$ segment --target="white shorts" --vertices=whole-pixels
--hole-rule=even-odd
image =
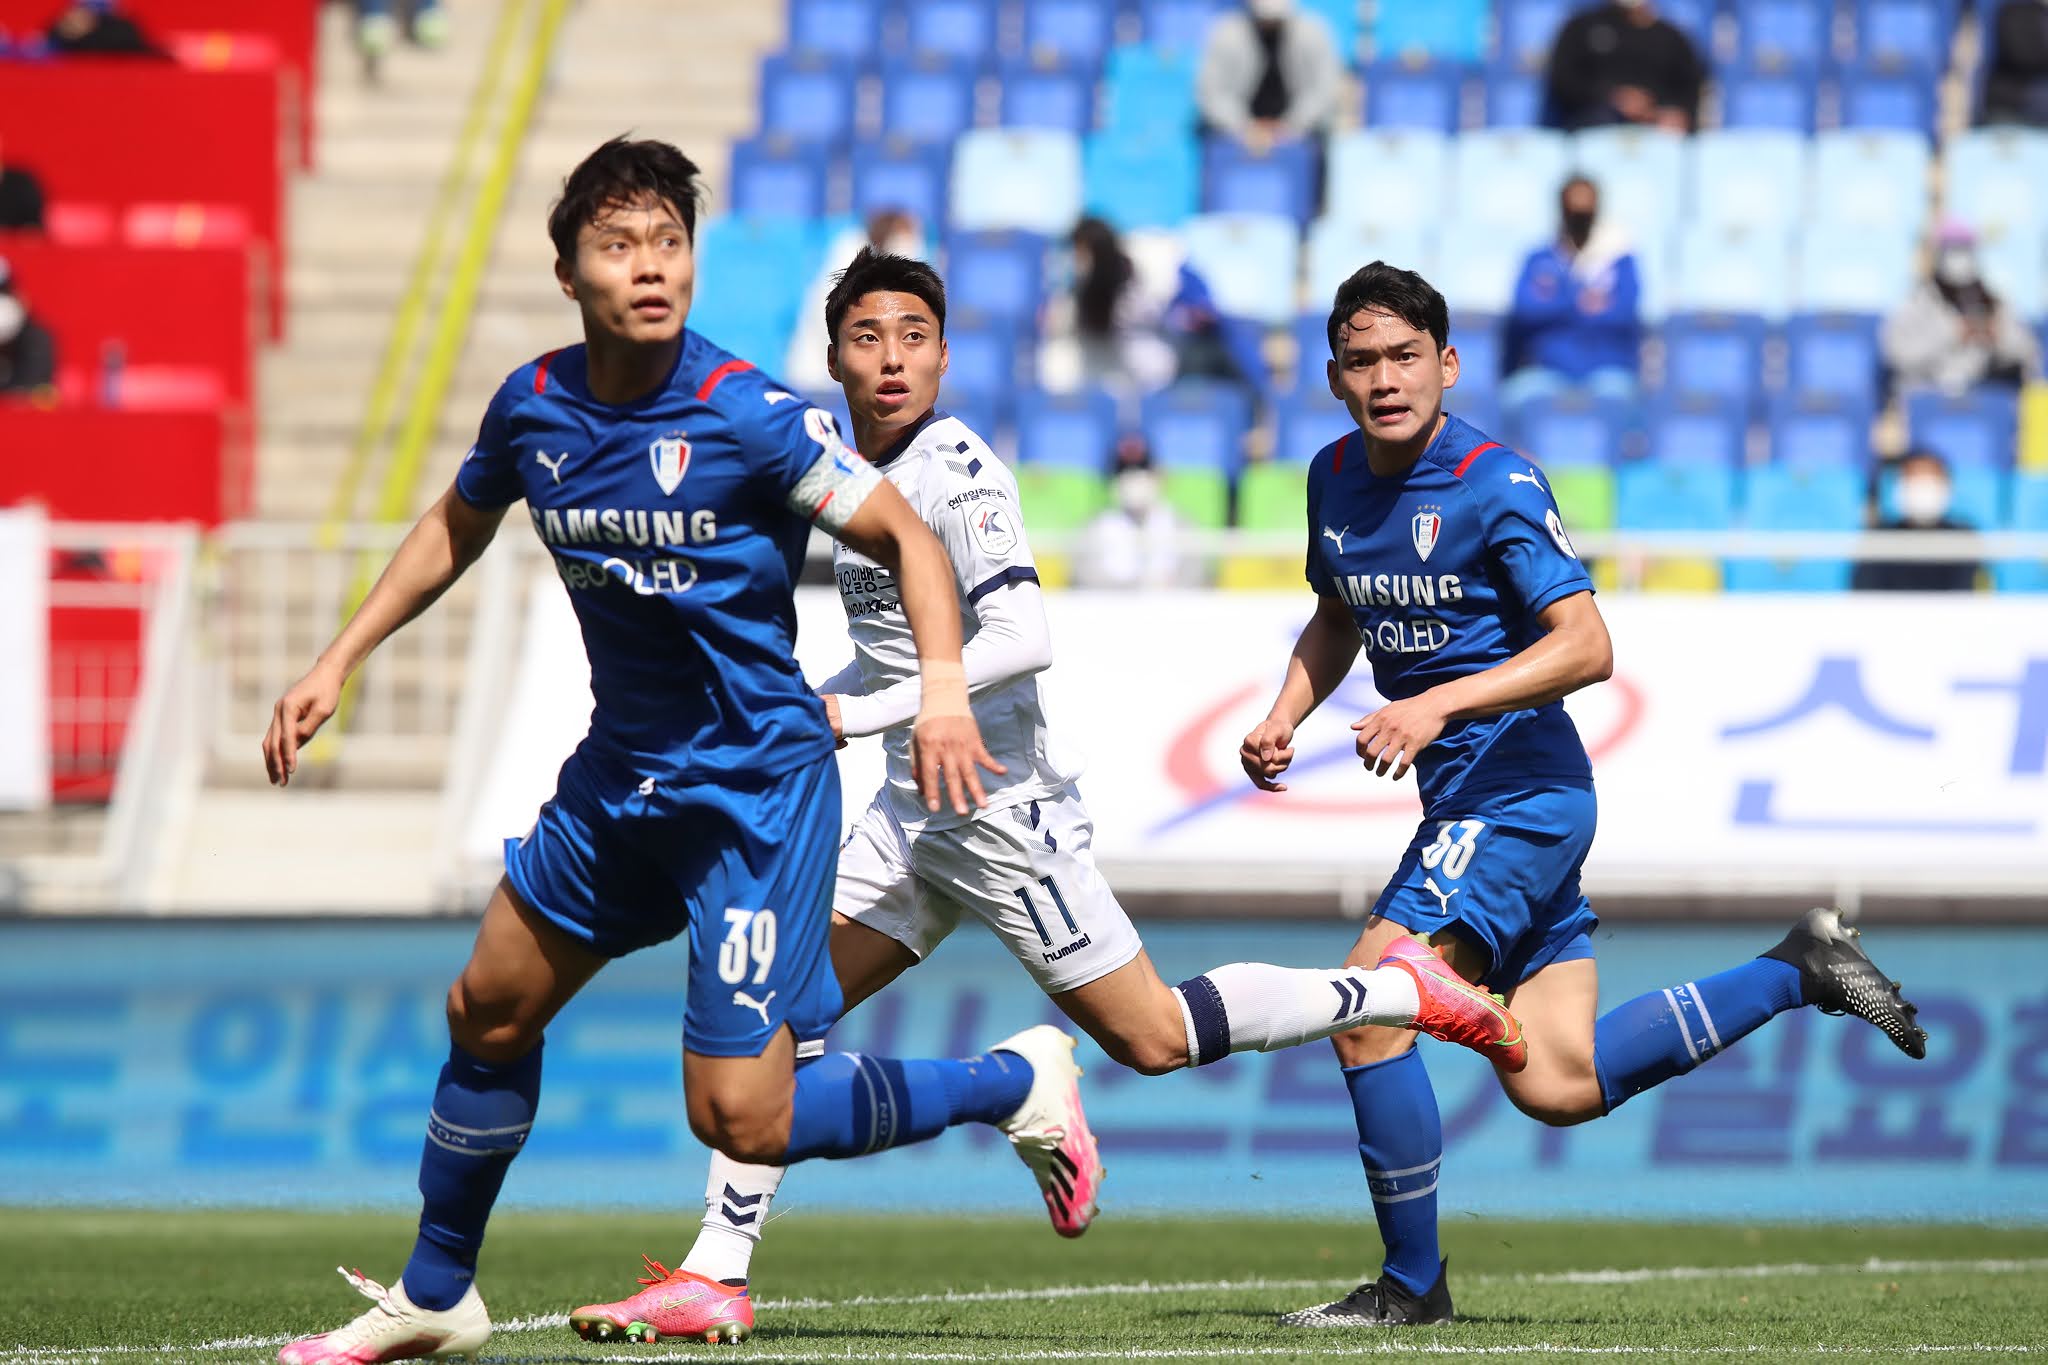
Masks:
[[[1092,854],[1092,821],[1071,788],[1058,795],[984,813],[963,826],[908,835],[891,813],[885,793],[880,793],[854,825],[840,853],[833,909],[838,913],[890,937],[925,959],[956,926],[964,910],[986,923],[1048,995],[1071,990],[1098,979],[1133,960],[1142,947],[1136,928],[1097,869]]]

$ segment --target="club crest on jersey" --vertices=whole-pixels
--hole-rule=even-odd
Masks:
[[[1425,507],[1415,513],[1411,521],[1411,527],[1413,543],[1420,559],[1427,562],[1439,539],[1442,527],[1442,517],[1439,511],[1432,507]]]
[[[685,475],[691,455],[691,446],[682,432],[671,432],[657,439],[649,447],[651,465],[654,478],[664,494],[673,494]]]

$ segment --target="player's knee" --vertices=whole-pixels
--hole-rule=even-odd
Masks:
[[[1519,1111],[1538,1122],[1555,1127],[1573,1126],[1601,1116],[1605,1111],[1604,1099],[1597,1082],[1590,1078],[1557,1079],[1507,1088],[1507,1095]]]
[[[1113,1061],[1147,1076],[1161,1075],[1183,1068],[1187,1061],[1186,1040],[1175,1020],[1177,1036],[1170,1037],[1163,1032],[1153,1031],[1128,1036],[1118,1035],[1102,1040],[1102,1044]]]
[[[472,1055],[488,1062],[510,1062],[529,1053],[540,1040],[541,1032],[532,1010],[521,1009],[518,1000],[483,996],[465,975],[451,986],[446,999],[446,1014],[451,1040]]]
[[[1368,1026],[1333,1035],[1331,1041],[1341,1067],[1356,1067],[1387,1061],[1400,1056],[1414,1046],[1416,1034],[1408,1030],[1389,1027]]]
[[[778,1164],[787,1150],[790,1118],[788,1104],[774,1105],[735,1091],[712,1091],[691,1093],[687,1106],[690,1127],[698,1140],[733,1160],[753,1164]]]

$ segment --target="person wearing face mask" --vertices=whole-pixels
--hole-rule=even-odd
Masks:
[[[1208,131],[1229,136],[1260,153],[1282,141],[1327,134],[1335,123],[1342,92],[1343,63],[1328,25],[1316,14],[1299,12],[1296,0],[1247,0],[1243,7],[1219,14],[1208,34],[1198,74],[1196,94],[1201,118]]]
[[[914,215],[902,209],[887,206],[871,213],[864,224],[849,225],[827,246],[820,269],[808,287],[781,370],[784,381],[806,392],[831,390],[838,387],[824,360],[826,339],[814,320],[822,318],[838,269],[865,246],[883,254],[925,260],[929,254],[922,225]]]
[[[1505,335],[1503,400],[1509,407],[1568,388],[1582,387],[1602,396],[1631,396],[1636,390],[1640,327],[1638,312],[1640,288],[1636,259],[1624,232],[1600,220],[1598,188],[1584,176],[1574,176],[1560,191],[1560,229],[1557,238],[1528,255],[1519,277]]]
[[[1989,71],[1985,81],[1983,124],[2017,124],[2048,128],[2048,0],[2004,0],[1990,22]]]
[[[1974,234],[1965,224],[1948,223],[1937,234],[1931,272],[1886,321],[1882,337],[1883,355],[1897,385],[1906,388],[1930,387],[1958,394],[1980,384],[2017,385],[2041,374],[2040,343],[2023,321],[1983,281]]]
[[[1613,124],[1647,125],[1682,133],[1695,128],[1704,73],[1699,55],[1684,31],[1658,16],[1650,0],[1622,0],[1585,7],[1563,25],[1553,46],[1546,87],[1546,106],[1551,123],[1568,131]]]
[[[54,384],[56,372],[55,346],[51,333],[30,315],[24,303],[13,290],[10,266],[0,258],[0,393],[36,393]]]
[[[1873,525],[1875,530],[1972,531],[1976,529],[1951,514],[1952,486],[1948,466],[1939,456],[1924,450],[1913,450],[1899,460],[1895,490],[1896,515],[1880,516]],[[1873,591],[1966,592],[1976,589],[1981,565],[1974,559],[1950,561],[1859,561],[1851,578],[1853,589]]]
[[[1111,484],[1111,505],[1087,527],[1073,567],[1076,586],[1099,589],[1163,588],[1196,586],[1201,582],[1177,544],[1184,527],[1162,496],[1144,439],[1133,433],[1119,438]]]

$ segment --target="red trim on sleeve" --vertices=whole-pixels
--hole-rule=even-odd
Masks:
[[[696,392],[696,398],[700,401],[708,400],[722,381],[730,375],[754,369],[754,365],[746,360],[732,359],[716,367],[705,379]]]
[[[1463,477],[1480,454],[1492,449],[1501,448],[1500,443],[1493,441],[1487,441],[1476,446],[1466,455],[1453,472],[1455,477]]]
[[[533,382],[533,389],[536,394],[544,392],[551,362],[560,353],[559,349],[545,354],[536,362],[536,370]]]

